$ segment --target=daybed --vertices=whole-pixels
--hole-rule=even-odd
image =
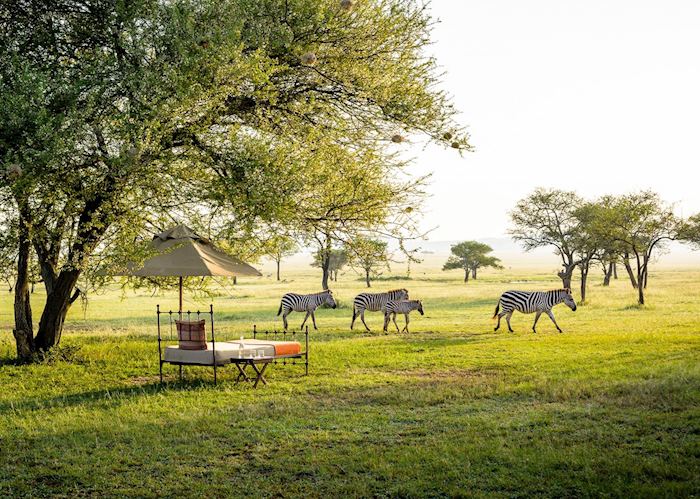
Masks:
[[[197,312],[191,313],[161,312],[158,305],[157,309],[158,323],[158,341],[160,372],[160,381],[163,382],[163,364],[167,363],[179,366],[180,378],[182,378],[182,366],[187,365],[212,366],[214,371],[214,382],[217,383],[217,367],[233,364],[237,367],[239,373],[236,381],[253,381],[255,388],[261,380],[266,385],[264,374],[269,364],[278,362],[296,364],[298,359],[305,367],[305,374],[308,375],[308,327],[304,334],[304,348],[298,341],[288,341],[296,338],[296,332],[258,332],[256,326],[253,326],[253,338],[230,341],[216,341],[213,320],[213,307],[206,313]],[[161,315],[167,315],[170,332],[170,339],[163,337]],[[202,315],[210,317],[210,341],[206,341],[204,326],[205,321],[200,319]],[[187,337],[184,342],[182,335],[188,334],[190,326],[202,327],[197,337]],[[173,324],[177,324],[178,336],[173,338]],[[248,366],[255,373],[250,376],[245,372]],[[178,341],[178,344],[165,345],[169,341]],[[192,339],[202,340],[198,347],[195,343]],[[197,321],[188,321],[192,316],[196,316]],[[180,322],[179,317],[188,318]],[[266,338],[260,340],[259,335]],[[276,339],[269,340],[270,336]],[[184,332],[179,331],[183,328]]]

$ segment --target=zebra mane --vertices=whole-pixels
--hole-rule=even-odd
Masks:
[[[396,289],[388,290],[387,293],[391,293],[404,292],[408,292],[408,290],[404,288],[398,288]]]
[[[564,300],[567,296],[571,294],[571,289],[569,288],[559,288],[561,289],[549,290],[547,293],[551,296],[555,296],[560,300]]]

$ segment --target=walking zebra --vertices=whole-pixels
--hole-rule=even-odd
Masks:
[[[373,311],[383,311],[387,303],[392,300],[406,300],[409,298],[407,289],[396,289],[381,293],[361,293],[355,297],[353,305],[353,316],[351,324],[351,331],[358,314],[367,331],[371,331],[365,321],[364,314],[366,310]]]
[[[278,317],[284,309],[283,317],[284,329],[286,331],[288,327],[287,317],[292,311],[299,312],[306,312],[306,315],[300,327],[301,330],[310,315],[312,318],[314,329],[318,329],[316,325],[314,312],[318,307],[324,303],[335,309],[337,305],[333,297],[331,290],[326,290],[318,293],[302,295],[303,294],[287,293],[282,297],[280,306],[277,313]]]
[[[576,304],[569,288],[564,289],[545,291],[540,292],[534,291],[508,291],[502,294],[496,307],[493,319],[498,318],[498,323],[494,330],[497,331],[500,327],[501,318],[505,315],[508,326],[510,332],[514,332],[509,321],[514,311],[518,311],[522,313],[536,313],[535,319],[532,329],[536,334],[536,325],[540,316],[543,312],[548,315],[560,333],[562,332],[555,319],[551,309],[556,305],[563,302],[574,312],[577,308]],[[503,308],[499,314],[499,307]]]
[[[390,318],[392,318],[398,333],[399,329],[396,319],[396,315],[401,312],[405,318],[405,326],[402,331],[409,332],[408,328],[409,318],[409,313],[414,310],[418,310],[421,315],[425,315],[421,300],[400,300],[396,301],[390,301],[386,304],[384,312],[385,314],[383,331],[386,332]]]

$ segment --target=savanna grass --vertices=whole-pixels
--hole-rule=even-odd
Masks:
[[[400,496],[692,496],[700,493],[700,271],[666,270],[651,274],[647,307],[635,307],[635,291],[621,278],[606,289],[593,277],[587,304],[574,313],[561,306],[555,310],[564,335],[543,317],[537,335],[530,332],[533,316],[514,315],[516,333],[494,332],[491,317],[499,294],[508,288],[541,289],[560,287],[552,273],[539,269],[487,273],[465,286],[457,275],[423,264],[408,279],[374,283],[377,289],[405,287],[425,304],[426,316],[412,316],[412,334],[381,334],[381,315],[367,313],[371,334],[360,325],[349,331],[353,295],[364,288],[352,273],[331,286],[342,307],[318,311],[319,332],[311,332],[311,376],[304,377],[300,366],[274,366],[269,372],[270,385],[254,391],[248,384],[234,384],[234,369],[224,369],[219,386],[213,386],[210,368],[185,368],[186,380],[178,383],[175,368],[166,368],[168,384],[158,385],[154,306],[175,307],[175,296],[128,295],[121,301],[118,290],[92,298],[85,316],[78,306],[71,311],[61,351],[31,365],[15,365],[10,331],[5,326],[0,334],[0,496],[135,496]],[[266,278],[247,281],[212,298],[221,338],[247,334],[254,323],[264,330],[281,326],[275,312],[284,291],[319,291],[316,271],[296,268],[282,284]],[[0,323],[10,322],[11,295],[2,300]],[[185,304],[189,309],[206,309],[209,299]],[[296,328],[304,316],[292,313],[289,323]]]

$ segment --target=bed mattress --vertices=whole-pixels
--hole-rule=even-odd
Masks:
[[[188,364],[213,365],[215,359],[218,366],[229,363],[232,359],[258,357],[272,357],[284,355],[293,355],[301,353],[301,344],[296,342],[246,339],[242,341],[216,342],[214,352],[211,342],[207,342],[207,350],[189,350],[181,349],[177,346],[169,346],[165,348],[163,360],[167,362]],[[242,342],[244,348],[239,348]]]

